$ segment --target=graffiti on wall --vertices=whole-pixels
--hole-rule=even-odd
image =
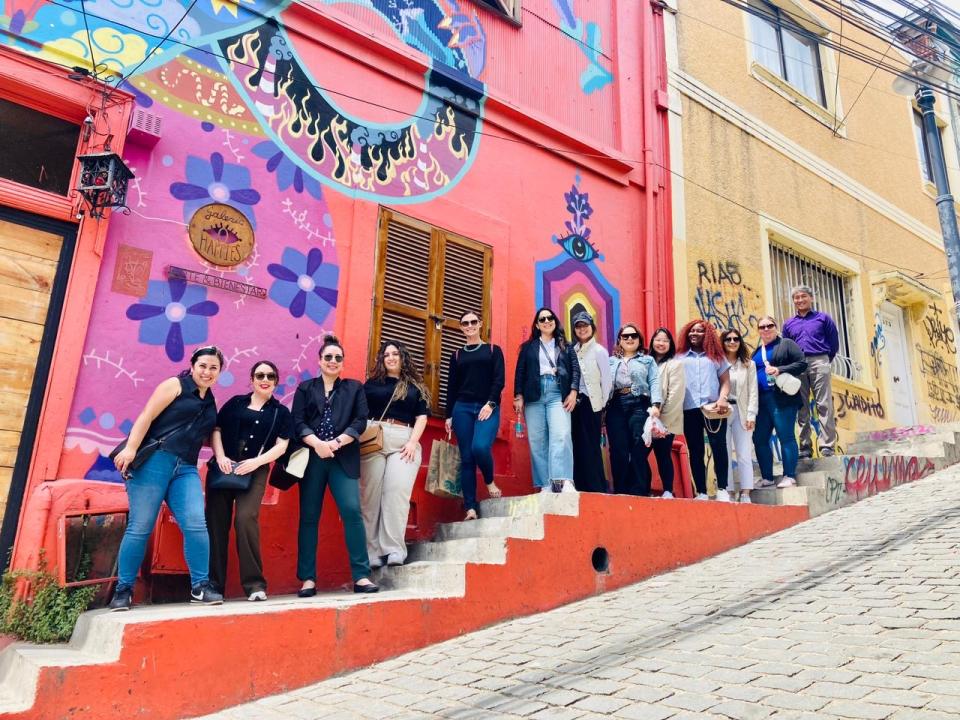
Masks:
[[[597,342],[609,348],[620,322],[619,311],[619,291],[609,283],[596,265],[603,260],[603,256],[591,240],[591,229],[587,223],[594,213],[589,194],[580,189],[581,179],[578,174],[569,191],[563,193],[563,197],[569,218],[563,221],[563,231],[552,236],[551,242],[560,246],[561,252],[551,259],[536,263],[535,270],[536,305],[551,307],[563,318],[565,327],[572,327],[572,316],[585,309],[593,315],[597,329]]]
[[[956,354],[955,335],[951,327],[943,321],[944,317],[943,311],[934,303],[930,303],[927,307],[927,311],[923,320],[923,326],[926,332],[928,341],[933,350],[942,350],[951,354]]]
[[[591,94],[613,82],[614,77],[612,71],[607,66],[611,65],[611,58],[604,52],[601,29],[597,23],[585,21],[576,15],[575,0],[552,0],[560,21],[561,30],[576,43],[588,62],[579,79],[580,88],[586,94]]]
[[[182,0],[88,0],[85,5],[91,36],[88,44],[81,8],[33,4],[0,21],[10,31],[4,37],[19,48],[67,66],[86,65],[135,94],[142,107],[164,106],[186,116],[224,129],[236,161],[246,152],[235,141],[238,133],[249,133],[267,142],[252,148],[255,155],[269,154],[269,163],[293,183],[322,183],[358,197],[403,203],[427,200],[448,191],[466,174],[476,154],[486,91],[481,77],[486,63],[485,37],[476,12],[461,10],[456,0],[324,0],[325,4],[358,4],[377,12],[402,41],[429,57],[421,103],[407,121],[391,124],[371,123],[342,110],[323,82],[324,67],[305,63],[286,31],[282,17],[291,0],[215,0],[199,3]],[[362,87],[348,93],[376,103]],[[122,76],[135,69],[135,77]]]
[[[949,409],[960,409],[960,380],[956,363],[948,361],[942,353],[916,345],[920,361],[920,371],[926,382],[928,399],[932,404]]]
[[[878,390],[876,397],[859,390],[848,388],[844,388],[842,392],[834,392],[835,417],[839,419],[847,416],[849,412],[857,413],[868,416],[881,419],[885,417],[885,410]]]
[[[738,330],[746,338],[756,334],[756,327],[760,310],[760,295],[745,283],[739,263],[731,260],[697,260],[697,278],[694,302],[700,317],[709,322],[720,331],[731,329]]]
[[[935,470],[935,464],[931,459],[912,456],[843,456],[845,470],[844,485],[845,491],[851,499],[858,500],[883,492],[899,485],[918,480],[932,474]]]
[[[883,330],[883,324],[879,311],[874,316],[874,331],[869,348],[871,358],[873,373],[875,379],[879,378],[879,374],[882,363],[881,353],[885,349],[886,343],[886,339]]]

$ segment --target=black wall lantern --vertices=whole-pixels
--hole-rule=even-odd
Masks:
[[[108,151],[77,156],[81,167],[78,191],[90,207],[90,216],[98,219],[104,217],[104,211],[109,208],[120,208],[126,210],[126,196],[129,182],[134,176],[118,154]]]

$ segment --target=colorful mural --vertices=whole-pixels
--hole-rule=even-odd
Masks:
[[[581,177],[577,175],[571,189],[563,195],[571,219],[564,221],[564,232],[552,236],[552,242],[562,247],[562,252],[551,259],[536,263],[535,269],[536,305],[551,307],[561,316],[565,327],[572,327],[572,316],[585,309],[593,315],[597,328],[597,341],[609,348],[620,322],[620,294],[593,263],[603,260],[603,256],[591,240],[591,230],[586,223],[595,212],[589,201],[589,194],[580,190]]]
[[[300,57],[282,17],[291,0],[69,0],[46,4],[5,0],[0,27],[9,30],[4,39],[21,49],[69,67],[85,66],[102,79],[135,93],[140,105],[155,109],[159,105],[231,131],[261,135],[270,141],[255,149],[290,183],[322,183],[360,198],[377,199],[388,197],[395,203],[424,201],[448,191],[464,176],[475,158],[482,122],[485,88],[481,78],[486,63],[485,35],[476,13],[463,11],[455,0],[323,0],[326,5],[360,5],[379,13],[403,42],[425,54],[431,63],[425,75],[422,101],[407,121],[394,124],[370,123],[341,109],[324,84],[323,68],[310,68]],[[381,101],[363,88],[353,88],[354,98],[376,105]],[[195,163],[188,173],[202,171]]]
[[[587,62],[587,66],[579,77],[580,88],[586,94],[591,94],[612,83],[614,79],[613,73],[603,65],[611,63],[610,58],[606,56],[603,49],[601,28],[594,22],[586,22],[580,17],[576,16],[574,5],[575,0],[552,0],[561,24],[561,30],[577,43]]]

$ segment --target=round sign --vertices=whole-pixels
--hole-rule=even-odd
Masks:
[[[217,266],[234,266],[240,264],[250,256],[254,246],[254,231],[248,219],[239,211],[229,205],[214,203],[203,206],[195,212],[190,221],[188,232],[193,247],[204,259]]]

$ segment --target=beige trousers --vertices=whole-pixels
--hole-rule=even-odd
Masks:
[[[401,450],[411,437],[412,428],[383,423],[383,449],[362,457],[360,482],[361,508],[366,534],[367,549],[370,560],[378,564],[382,556],[393,556],[388,560],[393,562],[406,560],[407,551],[404,538],[409,514],[411,493],[422,461],[422,451],[418,444],[414,461],[410,462],[401,458]]]

